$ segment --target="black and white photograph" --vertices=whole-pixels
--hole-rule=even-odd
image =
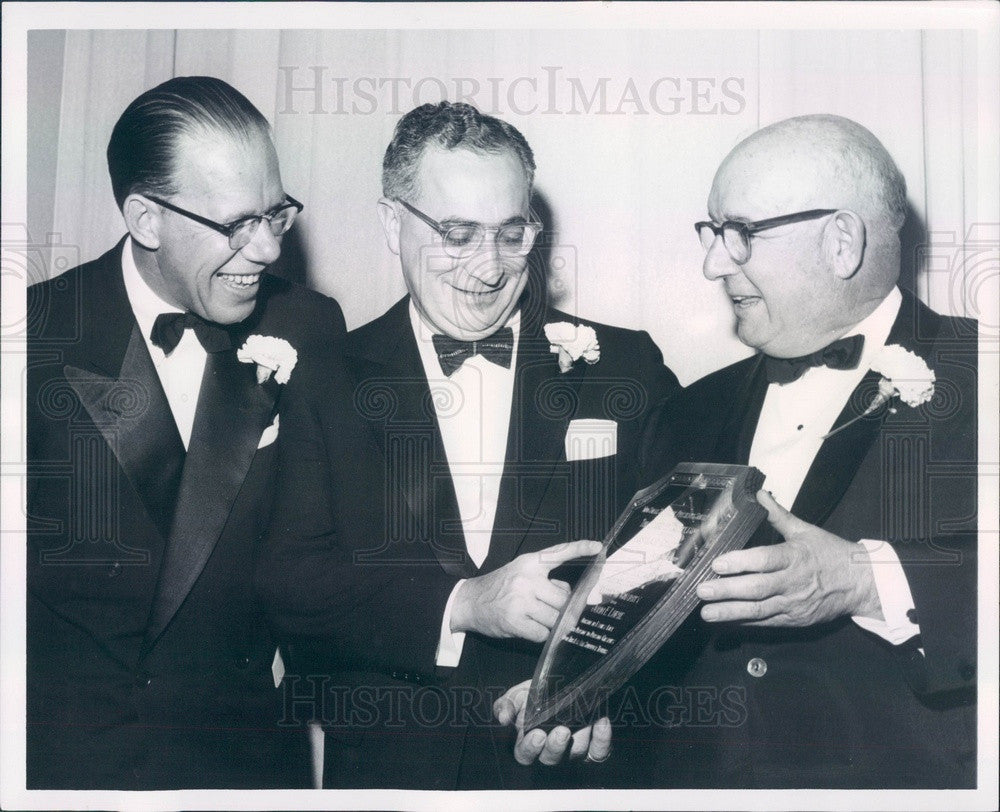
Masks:
[[[940,2],[3,3],[2,413],[0,547],[0,807],[7,809],[996,809],[998,802],[998,549],[1000,545],[1000,5]],[[692,472],[692,494],[730,486],[710,512],[695,498],[648,507],[650,490],[675,470]],[[737,517],[742,530],[724,545],[704,542]]]

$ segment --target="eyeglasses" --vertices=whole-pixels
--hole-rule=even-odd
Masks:
[[[751,237],[759,232],[784,225],[818,218],[838,211],[838,209],[814,209],[753,222],[747,222],[728,220],[719,225],[709,221],[701,221],[694,224],[704,248],[709,251],[717,236],[722,236],[724,245],[735,263],[741,265],[747,262],[751,255]]]
[[[463,258],[478,252],[487,231],[494,232],[496,246],[500,253],[509,256],[523,256],[529,253],[542,228],[539,222],[513,222],[494,227],[488,227],[476,222],[465,222],[447,225],[438,222],[401,199],[397,199],[399,203],[434,230],[441,236],[445,253],[454,258]]]
[[[266,220],[272,233],[276,237],[281,236],[290,229],[297,215],[305,207],[286,193],[283,203],[271,212],[244,217],[230,223],[222,224],[184,209],[152,195],[145,194],[146,197],[165,208],[210,228],[228,237],[230,248],[235,251],[241,249],[250,243],[261,221]]]

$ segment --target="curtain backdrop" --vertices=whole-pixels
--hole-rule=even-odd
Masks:
[[[386,248],[376,216],[382,155],[399,117],[420,102],[464,98],[518,126],[532,146],[538,165],[536,207],[551,231],[551,248],[541,255],[558,305],[581,316],[649,331],[684,384],[747,353],[732,334],[732,312],[717,287],[701,277],[702,252],[691,223],[705,216],[705,202],[716,166],[736,142],[764,124],[792,115],[826,111],[851,117],[871,129],[894,156],[907,179],[911,214],[905,233],[904,282],[941,313],[979,315],[964,244],[976,221],[976,150],[996,146],[976,144],[975,33],[959,31],[800,31],[182,30],[32,31],[28,39],[29,237],[42,245],[53,274],[65,268],[67,258],[94,259],[124,233],[107,175],[104,153],[112,126],[128,102],[140,92],[175,75],[208,74],[223,78],[245,93],[272,122],[286,190],[307,205],[303,216],[286,239],[281,271],[339,299],[352,328],[380,314],[405,291],[396,258]]]

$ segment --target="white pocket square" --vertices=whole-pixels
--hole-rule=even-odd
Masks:
[[[602,419],[575,419],[570,421],[565,438],[565,452],[568,461],[577,461],[614,456],[617,452],[617,421]]]
[[[271,444],[277,439],[279,427],[279,415],[276,415],[272,424],[266,427],[262,434],[257,447],[259,449],[263,448]]]

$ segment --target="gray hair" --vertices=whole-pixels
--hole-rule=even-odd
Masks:
[[[499,119],[482,113],[469,104],[443,101],[436,104],[424,104],[407,113],[398,123],[383,160],[382,184],[384,197],[396,199],[410,199],[418,193],[416,177],[420,159],[429,144],[448,150],[461,148],[480,153],[495,154],[510,149],[523,166],[529,189],[533,181],[535,166],[532,150],[523,136],[515,127]]]

